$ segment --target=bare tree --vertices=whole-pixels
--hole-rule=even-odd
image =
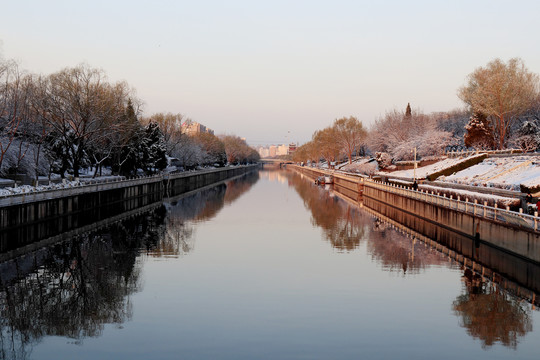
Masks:
[[[17,168],[22,160],[25,156],[28,149],[28,144],[24,139],[27,128],[22,125],[30,121],[31,78],[20,71],[17,64],[13,62],[0,63],[0,169],[5,166],[4,162],[9,156],[11,161],[8,165]]]
[[[337,136],[335,128],[331,127],[326,128],[315,132],[312,139],[321,156],[328,162],[336,161],[340,155],[341,151],[341,147],[336,140]]]
[[[352,154],[358,151],[362,145],[367,133],[362,124],[357,118],[350,116],[349,118],[345,117],[335,120],[333,127],[335,129],[336,139],[347,155],[349,162],[349,164],[352,163]]]
[[[229,135],[220,137],[224,145],[227,158],[227,161],[231,164],[245,163],[258,160],[258,152],[247,144],[246,141],[237,136]]]
[[[469,105],[472,111],[485,114],[491,122],[499,149],[504,149],[506,145],[510,128],[520,114],[527,110],[538,96],[539,90],[539,76],[526,68],[522,60],[518,58],[514,58],[505,63],[498,58],[488,63],[486,67],[480,67],[468,76],[468,83],[458,91],[458,95],[462,101]]]
[[[91,144],[95,144],[110,132],[118,128],[118,119],[124,113],[119,101],[114,95],[115,87],[107,83],[105,75],[103,71],[91,68],[86,65],[80,65],[74,68],[68,68],[49,76],[46,89],[46,94],[41,107],[41,114],[48,122],[53,130],[63,141],[65,147],[64,158],[71,165],[75,177],[79,177],[79,171],[84,164],[87,156],[87,152]]]

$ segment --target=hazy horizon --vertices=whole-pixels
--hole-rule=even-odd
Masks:
[[[338,117],[354,115],[368,127],[374,119],[395,108],[404,109],[407,104],[428,113],[464,107],[455,93],[474,69],[494,59],[522,58],[531,72],[540,73],[540,51],[533,27],[540,12],[540,3],[533,1],[476,1],[472,2],[394,1],[377,2],[357,1],[276,1],[263,3],[244,1],[119,1],[111,2],[27,1],[21,2],[3,1],[4,16],[0,25],[0,58],[17,60],[22,68],[31,72],[47,74],[85,62],[93,67],[103,69],[111,81],[125,80],[137,90],[137,95],[145,102],[144,115],[160,112],[180,113],[214,130],[216,134],[232,133],[245,138],[252,145],[308,141],[315,130],[328,126]]]

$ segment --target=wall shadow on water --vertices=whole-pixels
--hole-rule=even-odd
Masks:
[[[539,303],[535,295],[540,289],[540,270],[537,265],[441,227],[369,198],[358,201],[358,194],[337,186],[324,188],[314,185],[312,179],[301,174],[288,172],[289,184],[297,191],[312,214],[312,222],[323,230],[324,236],[339,251],[353,251],[363,242],[373,260],[379,263],[385,271],[401,272],[404,276],[418,273],[431,266],[450,266],[462,270],[462,291],[452,303],[452,311],[458,318],[459,325],[464,328],[471,337],[479,339],[484,350],[497,343],[516,350],[520,338],[532,331],[532,312]],[[449,263],[449,253],[453,253],[457,261]]]
[[[363,201],[364,206],[369,208],[384,216],[385,216],[437,242],[467,258],[490,269],[497,274],[522,286],[536,293],[540,292],[540,266],[506,252],[494,248],[483,242],[478,242],[471,238],[457,233],[409,214],[401,210],[366,197]]]
[[[163,197],[161,191],[132,197],[126,200],[122,196],[122,191],[107,191],[108,200],[103,200],[106,196],[98,193],[91,193],[79,195],[75,198],[68,198],[46,201],[35,206],[46,210],[42,215],[32,220],[13,226],[6,226],[0,232],[0,253],[6,253],[50,237],[73,230],[79,229],[97,222],[106,219],[153,204],[160,203]],[[28,211],[23,205],[9,208],[9,212],[18,213]],[[69,212],[60,209],[72,208]]]
[[[179,257],[192,250],[193,222],[211,219],[227,204],[233,202],[248,191],[258,179],[258,172],[253,172],[240,177],[178,197],[167,202],[161,203],[144,213],[129,216],[105,227],[79,234],[0,263],[0,359],[26,359],[30,357],[33,347],[46,336],[59,336],[73,339],[74,343],[82,342],[84,338],[101,336],[105,325],[110,324],[120,327],[132,318],[133,312],[131,295],[142,290],[141,277],[144,256],[158,257],[162,256]],[[25,243],[31,243],[33,239],[25,239]]]

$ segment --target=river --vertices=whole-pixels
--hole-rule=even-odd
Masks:
[[[315,185],[310,179],[290,171],[262,170],[155,204],[142,214],[133,214],[101,229],[67,238],[3,262],[0,266],[0,293],[1,359],[473,359],[537,359],[540,352],[540,311],[523,295],[538,287],[538,266],[531,264],[524,265],[531,278],[506,291],[503,281],[494,282],[396,226],[362,204]]]

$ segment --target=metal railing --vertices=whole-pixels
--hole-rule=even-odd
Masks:
[[[0,207],[16,205],[33,202],[37,202],[47,200],[78,195],[91,192],[95,192],[121,188],[163,181],[163,174],[158,175],[147,176],[130,179],[108,179],[104,181],[91,180],[87,182],[83,182],[78,185],[75,185],[71,187],[38,191],[32,191],[15,194],[4,195],[0,197]]]
[[[461,198],[459,195],[455,200],[452,196],[448,197],[432,192],[424,191],[420,189],[416,191],[403,186],[378,182],[368,179],[364,179],[364,186],[382,190],[386,192],[417,200],[469,214],[483,218],[499,222],[527,228],[533,230],[538,231],[540,219],[537,212],[533,215],[523,213],[521,208],[519,213],[508,209],[498,208],[496,204],[492,207],[487,205],[487,203],[481,204],[475,200],[471,203],[467,197]]]

